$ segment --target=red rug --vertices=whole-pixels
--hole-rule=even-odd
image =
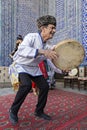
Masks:
[[[12,124],[10,123],[8,118],[9,114],[9,109],[14,99],[15,95],[16,94],[12,94],[0,97],[0,130],[87,130],[87,96],[81,94],[71,93],[73,92],[68,92],[56,89],[57,90],[50,90],[49,93],[47,104],[45,110],[45,112],[49,114],[52,118],[52,121],[48,121],[35,117],[33,113],[37,102],[37,97],[32,94],[34,93],[30,93],[25,100],[20,110],[18,115],[19,117],[19,122],[16,126],[12,126]]]

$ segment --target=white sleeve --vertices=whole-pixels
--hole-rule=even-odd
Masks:
[[[37,52],[37,49],[33,47],[34,41],[35,40],[31,35],[27,35],[24,39],[23,41],[19,46],[17,52],[18,55],[24,57],[28,58],[29,57],[34,58]]]
[[[57,73],[63,74],[62,73],[62,71],[55,66],[51,61],[52,60],[47,59],[47,63],[49,67],[50,65],[51,70],[52,69]]]

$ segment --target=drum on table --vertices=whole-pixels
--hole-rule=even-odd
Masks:
[[[56,45],[54,49],[56,52],[58,56],[58,61],[57,59],[53,60],[54,65],[59,68],[59,69],[68,71],[78,67],[82,62],[84,58],[85,54],[85,51],[82,45],[83,44],[81,44],[77,41],[70,39],[66,40],[60,42]]]

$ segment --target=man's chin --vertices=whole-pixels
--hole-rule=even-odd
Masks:
[[[52,35],[51,34],[50,39],[52,39],[54,35]]]
[[[53,38],[54,37],[49,37],[49,39],[48,40]]]
[[[47,39],[52,39],[53,37],[53,35],[52,35]]]

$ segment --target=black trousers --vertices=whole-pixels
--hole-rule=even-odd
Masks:
[[[43,76],[38,76],[34,77],[26,73],[21,73],[19,74],[19,78],[20,84],[19,89],[17,93],[14,101],[11,107],[11,111],[16,115],[17,115],[19,110],[27,95],[30,91],[32,87],[32,82],[30,81],[34,81],[39,89],[38,103],[37,101],[35,112],[40,113],[42,113],[44,110],[45,104],[46,106],[47,99],[49,88],[49,86],[46,80]]]

